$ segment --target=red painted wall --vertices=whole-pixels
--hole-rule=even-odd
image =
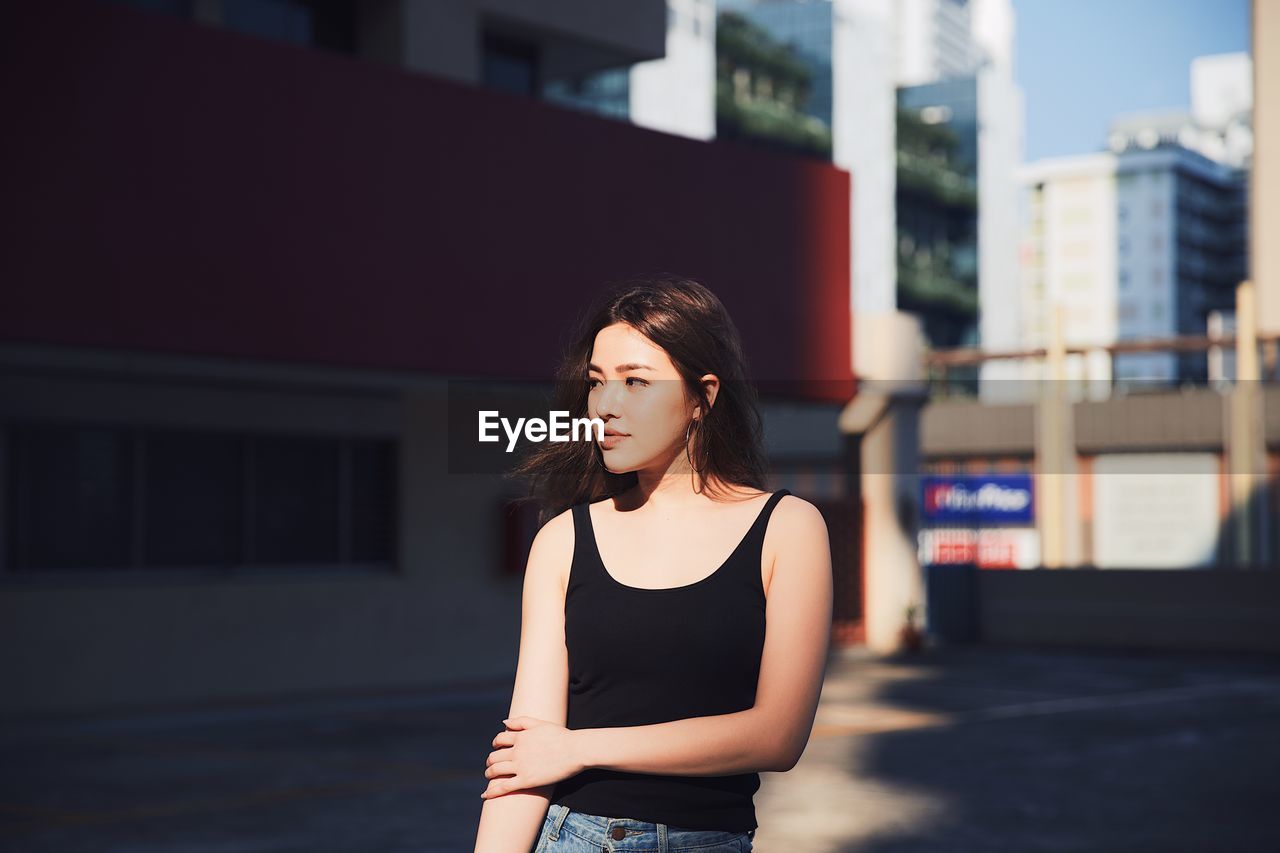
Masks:
[[[6,131],[1,136],[0,340],[524,378],[547,378],[568,324],[601,283],[633,271],[667,270],[700,278],[720,296],[741,328],[758,379],[828,383],[794,386],[796,392],[841,398],[850,392],[849,174],[828,164],[726,142],[701,143],[338,55],[276,44],[100,1],[15,5],[0,35],[0,84]]]

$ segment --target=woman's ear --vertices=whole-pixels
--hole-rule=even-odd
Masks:
[[[700,382],[702,383],[709,407],[714,405],[714,401],[718,392],[719,386],[719,382],[718,377],[713,374],[706,374],[701,377]],[[701,415],[701,409],[699,408],[699,415]]]

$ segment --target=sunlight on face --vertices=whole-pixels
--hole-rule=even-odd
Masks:
[[[665,351],[628,325],[617,323],[600,330],[594,341],[587,380],[591,387],[588,397],[588,416],[602,418],[606,429],[626,434],[624,438],[606,437],[601,446],[605,466],[615,474],[653,467],[667,468],[676,455],[684,452],[685,431],[696,407],[688,398],[680,375]]]

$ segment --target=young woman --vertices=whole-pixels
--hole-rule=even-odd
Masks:
[[[520,646],[510,716],[492,742],[475,851],[555,851],[748,851],[757,828],[753,800],[761,771],[785,772],[795,765],[809,739],[824,673],[831,621],[832,583],[827,527],[815,506],[783,490],[767,493],[761,421],[737,330],[717,297],[694,280],[661,277],[628,281],[606,292],[571,344],[559,373],[556,409],[604,421],[605,440],[541,444],[517,469],[542,505],[542,526],[532,544],[524,581]]]

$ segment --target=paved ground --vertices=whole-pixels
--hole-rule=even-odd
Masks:
[[[801,763],[788,774],[763,774],[755,849],[761,853],[951,851],[1280,851],[1280,701],[1280,659],[1153,653],[1110,653],[979,646],[932,650],[914,659],[879,659],[857,651],[832,661],[813,738]],[[81,721],[11,723],[0,730],[0,850],[222,853],[249,851],[470,851],[484,787],[483,761],[507,707],[509,685],[465,693],[399,696]]]

